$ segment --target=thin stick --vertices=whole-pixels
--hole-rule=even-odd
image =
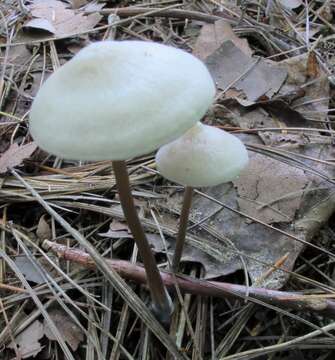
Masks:
[[[179,267],[180,262],[184,246],[188,223],[190,210],[192,202],[193,192],[193,187],[186,186],[185,189],[181,214],[180,216],[180,220],[178,232],[176,240],[176,245],[174,254],[172,262],[172,268],[174,272],[177,272]]]
[[[334,294],[319,294],[319,298],[315,298],[315,295],[304,295],[298,292],[290,292],[274,290],[257,287],[248,288],[249,293],[248,300],[257,304],[257,300],[271,305],[278,306],[285,309],[289,308],[301,311],[309,311],[326,314],[335,318],[335,301],[329,299],[329,296],[335,296]],[[160,274],[163,281],[167,288],[173,291],[177,283],[181,291],[185,293],[222,298],[230,298],[245,299],[247,286],[222,282],[199,280],[188,276],[178,275],[161,271]],[[45,240],[43,243],[43,247],[57,254],[58,257],[78,263],[87,268],[95,268],[96,266],[91,257],[83,251]],[[116,271],[123,278],[144,284],[147,282],[146,273],[143,267],[127,261],[106,259],[106,262],[110,268]]]
[[[122,208],[129,227],[135,240],[147,274],[147,282],[151,294],[153,310],[162,323],[169,323],[170,317],[172,313],[172,302],[162,280],[154,257],[139,218],[134,204],[130,189],[129,178],[125,161],[113,161],[113,168]]]

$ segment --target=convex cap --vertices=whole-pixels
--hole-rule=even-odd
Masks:
[[[158,171],[166,178],[170,180],[183,185],[192,187],[213,186],[235,179],[248,162],[248,156],[247,151],[243,143],[236,137],[223,130],[199,123],[175,141],[161,147],[156,155],[156,162]]]
[[[148,153],[180,136],[194,125],[205,114],[215,95],[215,86],[207,69],[201,61],[184,51],[171,47],[155,43],[136,41],[105,41],[94,43],[86,47],[49,77],[39,91],[33,103],[30,116],[30,130],[33,137],[41,148],[60,157],[81,160],[123,160]]]

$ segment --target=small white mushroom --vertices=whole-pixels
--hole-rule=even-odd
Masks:
[[[174,141],[161,147],[156,155],[156,162],[158,171],[167,179],[185,186],[185,191],[180,221],[179,230],[177,235],[175,252],[172,264],[173,269],[177,272],[183,250],[192,198],[194,187],[213,186],[233,180],[239,175],[241,171],[248,163],[248,156],[247,151],[243,143],[236,137],[220,129],[198,123],[181,137]]]
[[[30,132],[34,139],[42,149],[62,158],[85,160],[113,160],[113,167],[122,207],[129,226],[136,242],[147,273],[148,285],[151,293],[154,311],[163,323],[168,321],[172,309],[171,302],[161,278],[153,255],[140,222],[132,199],[125,160],[137,156],[144,155],[177,138],[194,125],[204,115],[214,98],[215,88],[212,78],[203,63],[193,56],[181,50],[155,43],[136,41],[105,41],[92,44],[85,48],[50,76],[42,86],[33,103],[30,115]]]
[[[223,130],[199,123],[175,141],[161,147],[156,155],[156,162],[158,170],[165,178],[180,184],[193,187],[214,186],[235,179],[248,162],[248,155],[245,146],[238,138]]]

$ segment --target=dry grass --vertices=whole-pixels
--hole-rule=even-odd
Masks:
[[[249,144],[248,151],[260,153],[323,179],[330,190],[327,216],[323,218],[323,228],[315,227],[313,243],[310,238],[303,240],[306,250],[300,254],[285,286],[285,291],[295,291],[305,295],[317,295],[308,310],[302,300],[302,311],[276,306],[269,301],[248,301],[249,280],[246,260],[262,264],[264,271],[254,286],[263,286],[267,278],[286,261],[280,258],[275,265],[244,253],[228,238],[211,227],[211,217],[194,222],[187,239],[191,245],[218,260],[225,261],[223,253],[228,248],[240,257],[244,270],[219,279],[246,285],[246,294],[239,299],[206,297],[181,293],[176,289],[175,312],[170,329],[164,329],[153,316],[148,306],[148,294],[145,288],[123,279],[106,264],[105,258],[119,258],[138,263],[136,247],[130,238],[113,239],[99,234],[107,232],[112,219],[123,222],[110,162],[83,164],[57,159],[39,150],[23,163],[0,177],[0,331],[1,359],[20,359],[19,336],[37,320],[48,326],[53,336],[51,340],[42,333],[37,359],[252,359],[331,359],[334,347],[334,323],[331,317],[319,313],[324,301],[335,294],[332,198],[333,177],[317,168],[315,164],[334,168],[334,158],[314,157],[272,146]],[[43,38],[20,33],[20,29],[29,16],[28,1],[2,0],[0,7],[0,154],[14,142],[22,145],[31,141],[27,124],[31,102],[43,80],[88,42],[103,39],[132,39],[151,40],[192,51],[202,23],[211,23],[222,18],[229,22],[238,36],[248,39],[255,54],[276,61],[307,53],[314,53],[324,74],[333,82],[335,28],[332,22],[335,11],[335,1],[306,2],[293,11],[285,10],[272,0],[260,1],[224,2],[220,0],[181,1],[177,0],[153,1],[110,1],[100,12],[102,19],[94,29],[58,36],[48,35]],[[152,155],[128,162],[133,191],[147,233],[159,235],[163,240],[174,237],[178,210],[163,205],[165,199],[182,189],[164,181],[157,175]],[[297,127],[281,126],[243,129],[235,125],[231,110],[220,94],[205,121],[237,133],[254,134],[265,132],[302,134],[309,137],[310,143],[321,147],[333,142],[333,110],[328,111],[322,122],[314,113],[305,115],[312,125]],[[47,235],[48,240],[89,252],[99,270],[93,270],[57,257],[40,246]],[[199,263],[190,263],[182,269],[187,275],[201,279],[206,274]],[[200,192],[210,200],[245,220],[248,215]],[[276,226],[264,224],[269,231],[282,232],[294,241],[301,239]],[[28,259],[27,267],[18,266],[16,259],[22,257]],[[64,327],[60,327],[54,309],[61,311]],[[329,90],[329,109],[334,108],[333,89]],[[158,256],[162,269],[167,267],[166,256]],[[41,278],[37,283],[29,281],[32,271]],[[203,236],[210,237],[216,241],[205,242]],[[303,101],[320,102],[317,97]],[[249,218],[262,224],[262,219]]]

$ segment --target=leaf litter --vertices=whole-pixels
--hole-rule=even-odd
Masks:
[[[31,142],[31,143],[20,146],[16,143],[13,143],[8,149],[8,150],[3,153],[0,158],[0,174],[6,173],[11,167],[14,167],[18,165],[21,165],[24,159],[29,158],[32,154],[37,148],[37,145],[33,142]]]
[[[33,18],[25,23],[23,26],[24,29],[34,31],[42,31],[58,36],[70,35],[74,33],[82,32],[94,28],[103,17],[97,13],[94,13],[87,15],[81,13],[77,13],[72,9],[68,8],[65,3],[55,0],[34,0],[29,8],[30,13]]]
[[[14,33],[0,32],[0,43],[21,42],[18,46],[8,48],[8,57],[2,50],[0,58],[4,70],[0,83],[1,128],[0,185],[1,244],[6,244],[5,250],[16,258],[16,264],[37,291],[44,285],[40,298],[45,305],[54,299],[46,284],[34,274],[34,265],[18,250],[11,231],[13,225],[38,244],[45,239],[55,238],[57,242],[75,247],[76,242],[39,209],[34,198],[7,169],[16,167],[27,182],[83,233],[96,247],[101,254],[129,260],[133,241],[115,196],[113,175],[110,162],[83,164],[56,159],[40,152],[33,156],[36,145],[27,143],[27,111],[42,81],[58,66],[66,61],[86,43],[108,37],[152,40],[191,50],[208,65],[219,88],[217,100],[203,121],[235,133],[247,144],[251,159],[249,167],[235,182],[201,190],[195,194],[185,251],[182,259],[185,272],[206,279],[218,278],[248,285],[245,276],[242,280],[237,271],[243,269],[253,286],[291,291],[310,292],[317,296],[325,296],[324,289],[332,293],[333,279],[332,270],[334,194],[333,101],[334,92],[330,84],[335,55],[332,47],[334,40],[332,23],[334,11],[332,4],[302,3],[297,0],[269,1],[264,9],[248,2],[244,8],[228,1],[218,6],[215,1],[187,4],[159,4],[149,5],[137,0],[135,10],[126,1],[121,5],[109,3],[108,8],[91,1],[30,1],[25,12],[5,1],[1,5],[7,27]],[[210,350],[203,347],[208,332],[196,331],[195,340],[203,358],[210,358],[218,354],[229,358],[252,357],[271,353],[272,349],[268,341],[258,335],[283,335],[274,339],[278,352],[287,346],[286,335],[296,339],[311,332],[310,325],[322,327],[329,318],[313,316],[312,307],[290,315],[277,308],[275,320],[265,305],[247,313],[248,305],[212,300],[208,302],[199,296],[185,299],[187,319],[180,319],[179,344],[185,345],[187,355],[194,358],[191,342],[183,322],[209,330],[214,341]],[[165,249],[172,255],[182,197],[181,189],[156,175],[149,156],[129,163],[131,181],[151,245],[165,265]],[[105,286],[98,273],[76,266],[67,260],[59,262],[48,253],[57,268],[73,278],[77,288],[65,277],[58,283],[69,297],[72,308],[78,305],[108,332],[115,334],[113,325],[125,317],[117,311],[122,303],[115,290],[105,298],[102,294]],[[99,335],[91,323],[86,324],[90,337],[98,340],[86,347],[85,336],[66,312],[50,310],[53,320],[68,337],[68,343],[75,354],[82,353],[87,357],[95,351],[100,354]],[[17,296],[14,289],[23,289],[0,259],[0,283],[13,286],[2,297],[8,318],[14,322],[16,306],[21,304],[32,319],[35,313],[34,305]],[[121,348],[125,345],[143,358],[153,343],[144,339],[137,327],[124,325]],[[40,321],[35,319],[28,324],[23,318],[17,325],[35,334],[30,349],[23,353],[35,355],[43,350],[44,358],[51,358],[40,343]],[[113,25],[113,32],[93,31],[98,24],[107,25],[111,7],[120,19],[128,19],[126,25]],[[103,307],[91,304],[92,299],[98,299],[104,304],[113,304],[113,322],[100,322]],[[52,272],[38,251],[32,255],[56,279],[60,271]],[[310,359],[316,352],[297,347],[303,358]],[[15,332],[15,339],[21,350],[27,345]],[[55,341],[44,323],[44,339]],[[319,338],[322,350],[327,355],[327,343]],[[213,319],[212,324],[200,315],[208,312]],[[166,8],[157,16],[152,6]],[[276,263],[286,271],[276,271],[270,266]],[[251,329],[252,341],[248,340],[248,329],[256,322],[256,327]],[[239,321],[231,325],[231,315],[239,317]],[[152,217],[156,213],[161,233]],[[18,29],[25,28],[24,38]],[[135,320],[132,313],[127,310],[131,320]],[[107,349],[102,358],[109,358]],[[0,334],[0,345],[5,344]],[[221,320],[227,324],[221,329]]]
[[[30,325],[15,338],[15,342],[18,347],[19,354],[23,359],[33,357],[35,357],[42,349],[41,343],[38,341],[44,336],[43,325],[39,320],[36,320]],[[8,347],[13,349],[15,346],[13,341]]]
[[[71,349],[75,351],[78,347],[81,341],[83,341],[84,337],[83,331],[80,328],[74,321],[70,319],[67,313],[63,310],[59,308],[54,308],[49,311],[50,316],[68,344],[70,345]],[[46,320],[44,320],[43,327],[44,333],[47,338],[51,340],[57,340],[54,335],[50,329]]]

